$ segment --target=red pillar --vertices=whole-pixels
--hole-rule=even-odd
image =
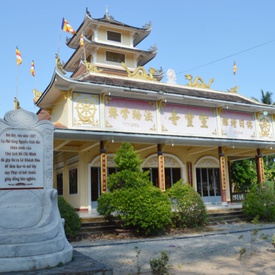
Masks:
[[[220,176],[221,192],[222,202],[226,202],[226,174],[225,163],[225,159],[223,151],[221,146],[218,147],[219,156],[219,160]]]
[[[158,153],[157,151],[158,157],[158,176],[159,182],[158,182],[160,190],[164,192],[165,190],[165,171],[164,158],[162,149],[162,145],[160,144],[158,144],[157,147]]]
[[[101,189],[101,193],[103,193],[107,191],[107,157],[105,147],[105,143],[104,141],[100,141],[100,165],[101,183],[100,181]]]
[[[256,163],[257,177],[258,183],[263,184],[265,180],[264,171],[264,164],[262,155],[261,150],[259,147],[257,150],[257,154],[255,158],[256,159]]]

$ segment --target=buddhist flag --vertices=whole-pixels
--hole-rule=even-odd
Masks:
[[[63,18],[61,28],[63,31],[68,32],[74,35],[75,33],[76,35],[76,32],[71,26],[66,19]]]
[[[16,46],[16,55],[17,65],[20,65],[22,62],[22,57],[20,52],[18,48]]]
[[[237,69],[236,63],[234,61],[233,68],[233,74],[236,75]]]
[[[31,67],[30,71],[31,75],[35,77],[35,70],[34,61],[31,62]]]
[[[84,45],[84,37],[83,32],[80,37],[80,46],[83,47]]]

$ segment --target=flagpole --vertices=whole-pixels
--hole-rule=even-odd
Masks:
[[[37,85],[36,87],[36,74],[34,77],[34,87],[36,90]]]
[[[237,76],[236,78],[237,72],[237,66],[234,60],[233,66],[233,70],[235,85],[236,88],[237,86]]]
[[[59,57],[59,52],[61,41],[62,30],[60,30],[59,40],[58,43],[58,47],[57,54]]]
[[[85,43],[83,48],[84,52],[84,61],[86,61],[86,54]]]
[[[14,109],[16,109],[15,106],[17,106],[18,96],[18,66],[16,63],[16,91],[15,102],[14,106],[15,104]]]

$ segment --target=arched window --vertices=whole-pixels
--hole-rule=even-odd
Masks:
[[[183,164],[179,158],[173,155],[169,154],[164,154],[165,176],[165,188],[167,189],[169,188],[180,179],[184,179],[185,182],[186,180],[185,165]],[[144,171],[150,170],[150,179],[153,184],[154,185],[158,187],[159,186],[158,181],[158,158],[157,154],[152,154],[154,155],[151,155],[145,159],[141,166]]]

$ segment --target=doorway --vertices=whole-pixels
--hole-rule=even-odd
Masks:
[[[204,202],[205,203],[209,203],[213,204],[222,202],[221,201],[221,196],[220,177],[220,173],[219,168],[196,168],[196,173],[197,191],[201,196]]]

